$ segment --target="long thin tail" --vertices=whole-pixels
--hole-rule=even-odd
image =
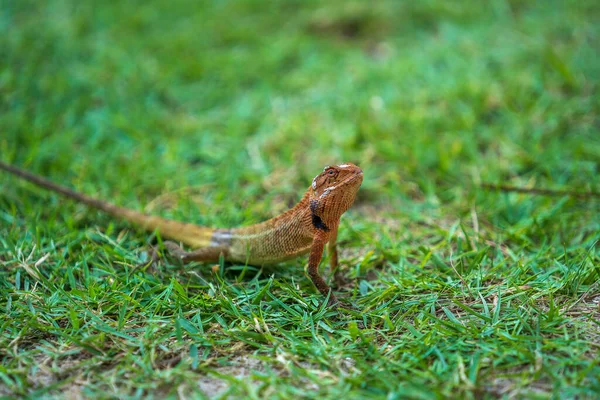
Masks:
[[[16,167],[0,161],[0,169],[33,183],[45,189],[59,193],[64,196],[98,209],[118,218],[128,221],[148,231],[153,231],[158,230],[163,237],[183,242],[188,245],[195,248],[209,246],[214,229],[167,219],[149,215],[129,209],[117,206],[105,201],[99,200],[57,184],[47,179]]]

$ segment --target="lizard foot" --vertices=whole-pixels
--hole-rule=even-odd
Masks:
[[[157,264],[161,257],[156,248],[150,245],[148,251],[147,249],[148,258],[144,261],[140,263],[138,263],[135,267],[135,269],[144,269],[149,268],[151,271],[156,272],[156,268]]]
[[[336,296],[332,293],[331,292],[328,300],[327,305],[327,306],[334,309],[338,308],[338,307],[340,303]]]

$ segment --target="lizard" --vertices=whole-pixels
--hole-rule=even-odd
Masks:
[[[129,222],[146,231],[158,232],[161,236],[172,240],[162,243],[167,252],[185,263],[193,261],[204,262],[216,262],[222,257],[228,262],[255,265],[274,264],[309,253],[307,273],[317,290],[325,297],[329,296],[329,304],[334,306],[339,302],[330,287],[320,275],[318,269],[327,243],[330,256],[330,266],[333,271],[337,270],[338,259],[336,243],[340,218],[344,212],[350,208],[363,181],[363,171],[353,163],[328,166],[316,176],[300,201],[290,209],[282,214],[258,224],[228,229],[206,227],[146,214],[86,195],[56,183],[41,176],[0,161],[0,169],[26,180],[36,185],[105,212],[112,216]],[[180,242],[192,248],[192,251],[186,251],[174,241]]]

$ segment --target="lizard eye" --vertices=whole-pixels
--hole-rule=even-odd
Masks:
[[[327,171],[327,175],[332,176],[334,176],[336,173],[337,172],[333,169],[331,169]]]

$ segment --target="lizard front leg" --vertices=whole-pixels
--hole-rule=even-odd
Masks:
[[[338,231],[338,226],[334,227],[329,234],[328,248],[328,252],[330,257],[330,268],[333,273],[337,272],[338,266],[338,256],[336,244]]]
[[[319,274],[318,269],[323,253],[325,245],[329,238],[329,233],[319,229],[316,229],[314,235],[309,257],[308,266],[308,274],[313,283],[320,293],[325,296],[329,295],[329,305],[334,305],[337,303],[337,299],[331,290],[331,289]]]
[[[330,270],[333,275],[333,277],[335,284],[338,288],[344,284],[345,280],[340,270],[338,262],[338,254],[336,245],[338,232],[338,225],[331,229],[328,245],[328,251],[330,259]]]

